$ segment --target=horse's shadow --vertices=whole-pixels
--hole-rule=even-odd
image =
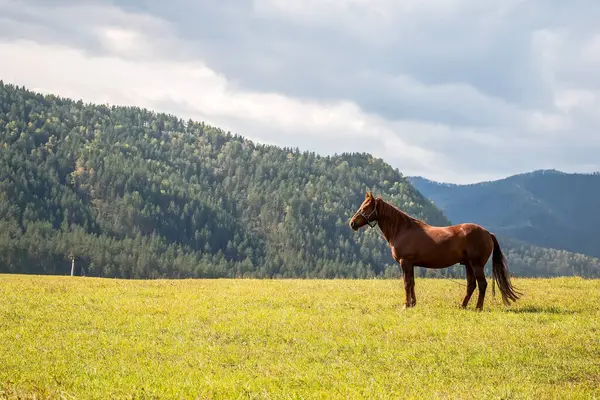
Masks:
[[[563,308],[556,306],[543,306],[529,305],[523,307],[507,309],[506,311],[508,312],[520,314],[528,314],[532,313],[537,314],[541,313],[552,314],[563,314],[561,315],[575,314],[576,311]]]

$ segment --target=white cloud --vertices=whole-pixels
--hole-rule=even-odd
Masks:
[[[363,112],[354,104],[347,102],[329,102],[301,101],[278,94],[243,91],[230,87],[225,78],[198,62],[193,63],[162,61],[135,61],[118,58],[123,48],[118,48],[114,56],[91,56],[75,49],[63,46],[38,44],[28,41],[19,41],[11,43],[0,43],[0,53],[6,56],[0,67],[0,73],[6,80],[33,88],[91,102],[134,105],[176,113],[181,116],[205,120],[230,130],[239,132],[256,139],[291,145],[295,142],[303,142],[304,147],[320,148],[319,144],[328,144],[328,153],[365,149],[387,158],[395,156],[387,150],[393,145],[394,151],[402,155],[402,163],[412,168],[425,168],[434,157],[430,152],[410,145],[395,135],[390,123]],[[139,46],[145,44],[140,33],[133,36]]]
[[[598,111],[598,94],[590,90],[576,89],[570,89],[555,93],[555,103],[557,108],[567,113],[573,110],[580,109],[580,108],[587,109],[596,108]]]
[[[99,31],[100,40],[106,49],[108,51],[113,54],[126,57],[130,57],[132,55],[143,56],[147,56],[151,54],[151,47],[138,32],[128,29],[105,27]]]

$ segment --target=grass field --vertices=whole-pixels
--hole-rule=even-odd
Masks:
[[[515,305],[505,309],[498,295],[492,300],[490,284],[484,312],[474,312],[477,290],[467,311],[457,307],[465,289],[452,281],[417,279],[417,308],[401,311],[404,295],[401,280],[229,280],[133,281],[85,278],[0,275],[0,398],[290,398],[541,399],[600,398],[600,280],[585,280],[574,278],[513,280],[526,295]]]

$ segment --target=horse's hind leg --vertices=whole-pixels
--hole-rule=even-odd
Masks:
[[[487,281],[484,272],[484,266],[473,266],[473,270],[478,287],[479,291],[479,294],[476,308],[479,312],[483,309],[483,305],[486,292],[487,285]]]
[[[465,264],[467,284],[466,294],[463,300],[462,304],[462,308],[466,308],[475,289],[477,285],[475,276],[472,267],[470,263]]]

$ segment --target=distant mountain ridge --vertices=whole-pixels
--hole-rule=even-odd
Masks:
[[[452,223],[469,222],[479,223],[500,234],[534,245],[600,257],[600,236],[597,231],[600,224],[600,173],[568,173],[550,169],[551,170],[539,170],[511,176],[500,180],[461,185],[435,182],[421,177],[407,177],[411,184],[445,213]]]

